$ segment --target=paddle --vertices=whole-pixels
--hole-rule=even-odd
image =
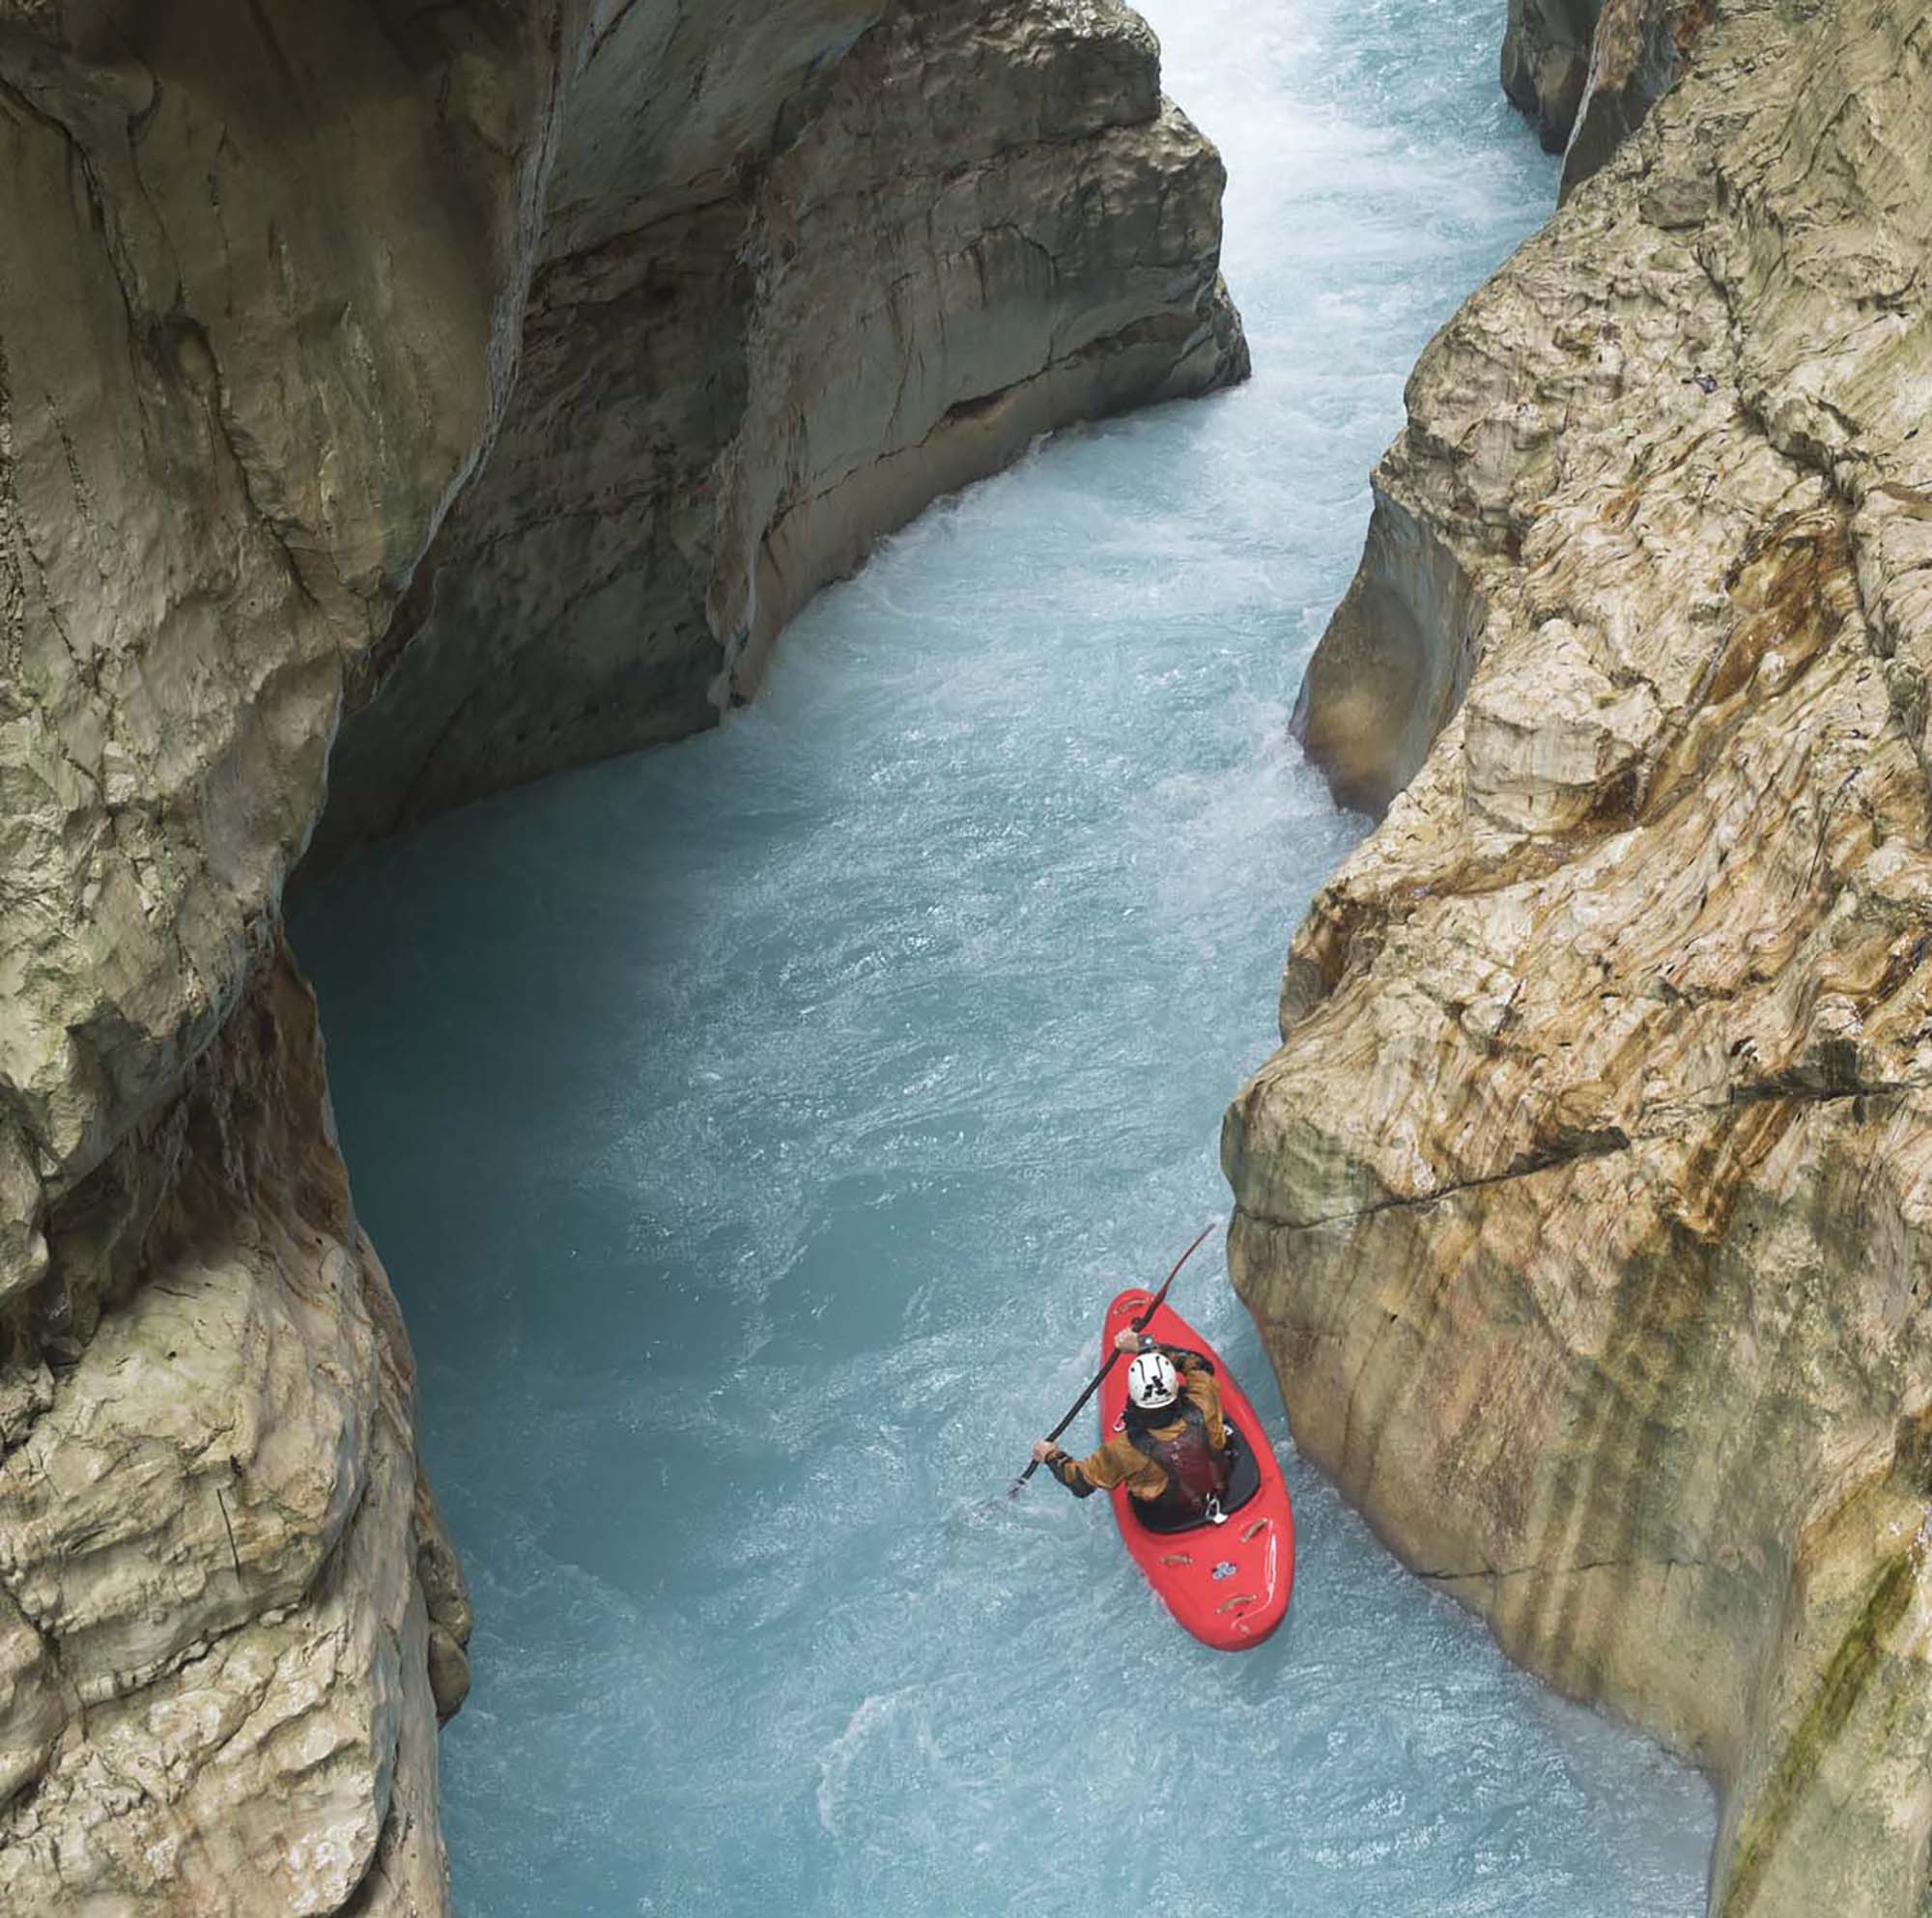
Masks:
[[[1176,1277],[1194,1253],[1220,1222],[1214,1219],[1208,1223],[1177,1261],[1142,1314],[1132,1322],[1132,1329],[1137,1333],[1144,1329],[1163,1302]],[[1047,1435],[1049,1441],[1057,1440],[1068,1427],[1107,1376],[1122,1352],[1114,1348],[1108,1354],[1099,1371],[1081,1394],[1067,1413]],[[1015,1497],[1037,1468],[1039,1460],[1031,1461],[1009,1489],[1009,1497]]]

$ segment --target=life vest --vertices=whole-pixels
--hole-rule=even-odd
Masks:
[[[1135,1449],[1165,1471],[1170,1482],[1157,1503],[1199,1512],[1207,1511],[1209,1499],[1225,1493],[1228,1478],[1228,1454],[1212,1448],[1203,1412],[1192,1401],[1182,1397],[1173,1408],[1162,1408],[1162,1423],[1169,1424],[1177,1414],[1182,1428],[1166,1437],[1157,1437],[1137,1420],[1127,1420],[1127,1435]]]

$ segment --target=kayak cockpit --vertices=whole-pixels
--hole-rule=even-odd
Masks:
[[[1223,1407],[1223,1417],[1233,1456],[1230,1481],[1221,1502],[1222,1512],[1231,1516],[1251,1501],[1262,1487],[1260,1463],[1251,1444]],[[1146,1502],[1129,1498],[1126,1506],[1140,1529],[1162,1537],[1209,1528],[1212,1523],[1192,1512],[1163,1512],[1157,1501]]]

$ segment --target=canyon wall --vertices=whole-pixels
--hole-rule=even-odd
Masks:
[[[75,3],[0,14],[0,181],[13,250],[0,288],[0,1908],[155,1914],[441,1913],[448,1898],[436,1804],[436,1718],[462,1701],[469,1606],[416,1459],[410,1348],[336,1153],[313,1002],[281,939],[279,895],[323,809],[327,755],[343,708],[419,680],[472,719],[401,696],[384,721],[407,746],[430,717],[464,747],[407,762],[439,803],[659,730],[697,678],[750,665],[804,594],[935,489],[984,469],[1058,420],[1236,376],[1244,353],[1217,276],[1219,162],[1158,93],[1152,39],[1115,6],[1069,0],[990,9],[991,36],[941,0],[721,8],[701,31],[672,0],[486,0],[456,10],[387,0],[211,0],[192,8]],[[524,619],[564,635],[531,681],[514,673]],[[524,693],[543,744],[515,749]],[[803,316],[836,296],[829,331]]]
[[[1802,9],[1734,0],[1703,24],[1684,71],[1641,127],[1432,343],[1409,382],[1406,427],[1375,475],[1375,521],[1360,571],[1310,670],[1305,738],[1347,794],[1388,810],[1294,935],[1281,1001],[1283,1046],[1236,1098],[1223,1136],[1236,1204],[1231,1265],[1277,1366],[1297,1441],[1418,1571],[1483,1614],[1507,1650],[1576,1696],[1607,1704],[1710,1767],[1723,1795],[1710,1908],[1722,1915],[1925,1912],[1932,1740],[1932,440],[1920,433],[1932,374],[1932,20],[1901,0],[1850,0]]]
[[[1042,431],[1131,405],[1202,392],[1246,375],[1246,347],[1217,270],[1221,164],[1160,91],[1156,42],[1135,14],[1052,0],[929,0],[920,7],[819,0],[809,6],[628,10],[596,43],[573,95],[513,406],[486,473],[450,517],[403,622],[410,647],[378,690],[360,687],[337,745],[316,861],[517,779],[697,730],[751,694],[777,634],[809,596],[939,494],[1006,465]],[[628,119],[619,103],[640,70],[667,75],[665,103]]]
[[[410,1361],[380,1265],[357,1230],[330,1134],[313,1011],[276,930],[278,890],[315,813],[345,669],[373,643],[505,400],[556,102],[558,16],[521,1],[461,10],[210,2],[193,8],[11,10],[0,29],[0,175],[11,258],[0,283],[0,1906],[11,1912],[434,1911],[442,1902],[429,1639],[462,1634],[460,1601],[434,1622],[414,1561],[438,1542],[418,1524]]]

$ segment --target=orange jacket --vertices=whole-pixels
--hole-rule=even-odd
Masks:
[[[1057,1479],[1079,1498],[1123,1483],[1136,1500],[1156,1500],[1168,1489],[1169,1473],[1136,1447],[1125,1430],[1111,1433],[1097,1450],[1080,1460],[1056,1450],[1045,1462]],[[1202,1412],[1212,1450],[1224,1450],[1226,1435],[1217,1382],[1209,1364],[1198,1354],[1180,1348],[1161,1347],[1181,1376],[1182,1396]],[[1149,1427],[1151,1436],[1166,1438],[1178,1435],[1183,1422],[1176,1418],[1165,1424]]]

